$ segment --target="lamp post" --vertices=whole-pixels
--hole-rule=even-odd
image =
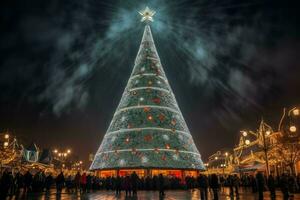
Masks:
[[[60,166],[65,166],[64,162],[66,161],[67,157],[71,154],[71,150],[69,149],[67,149],[63,151],[57,150],[59,149],[54,149],[53,152],[56,156],[55,158],[63,164]]]
[[[265,128],[265,124],[263,120],[262,119],[259,129],[259,133],[256,133],[252,131],[241,131],[243,137],[246,138],[248,135],[249,134],[254,136],[256,140],[258,140],[262,139],[263,150],[265,159],[266,171],[267,176],[269,176],[270,171],[269,170],[268,150],[268,146],[266,140],[266,136],[269,136],[271,134],[271,127],[269,127],[270,130],[266,130]],[[250,139],[245,139],[245,145],[250,145],[251,143]],[[260,137],[261,135],[261,139]]]
[[[267,175],[268,177],[270,173],[269,168],[268,153],[268,147],[266,141],[266,134],[270,135],[270,134],[269,130],[268,133],[265,129],[265,125],[263,120],[262,118],[261,125],[260,129],[263,140],[263,148],[265,156],[265,160]]]

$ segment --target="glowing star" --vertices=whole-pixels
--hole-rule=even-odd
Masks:
[[[153,22],[153,16],[154,16],[156,12],[153,10],[152,10],[148,7],[145,8],[145,9],[139,12],[139,13],[142,17],[141,22]]]

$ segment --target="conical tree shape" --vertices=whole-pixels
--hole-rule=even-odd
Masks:
[[[149,25],[146,25],[138,54],[135,61],[135,65],[118,107],[115,113],[105,136],[96,154],[90,170],[103,169],[130,168],[153,168],[186,169],[204,169],[203,163],[179,108],[173,93],[166,77],[158,56]]]

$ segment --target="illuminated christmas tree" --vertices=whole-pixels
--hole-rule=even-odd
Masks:
[[[147,23],[145,27],[143,36],[138,53],[136,58],[134,67],[118,107],[90,168],[92,170],[115,169],[130,168],[157,169],[196,169],[200,170],[204,168],[201,158],[179,108],[162,66],[153,40],[149,23]],[[143,17],[142,21],[152,21],[153,12],[148,8],[141,13]]]

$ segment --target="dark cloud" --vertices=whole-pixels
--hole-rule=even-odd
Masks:
[[[1,57],[0,80],[2,116],[7,116],[0,125],[4,128],[19,128],[33,138],[39,138],[42,129],[50,140],[63,130],[67,135],[76,132],[70,144],[79,145],[77,141],[83,139],[84,141],[97,140],[84,154],[95,149],[104,133],[129,76],[142,34],[143,26],[139,21],[138,10],[148,5],[157,11],[155,21],[152,25],[153,34],[161,59],[177,98],[197,141],[200,151],[206,149],[201,141],[207,140],[210,145],[204,156],[219,147],[210,136],[222,132],[220,138],[224,139],[224,145],[232,145],[235,132],[249,122],[253,124],[263,114],[270,116],[277,114],[283,106],[297,103],[299,96],[294,89],[300,84],[296,74],[299,74],[299,32],[296,20],[298,16],[292,2],[280,1],[250,1],[242,2],[234,0],[218,1],[134,1],[100,2],[89,0],[84,2],[75,0],[43,2],[32,0],[29,5],[24,2],[11,1],[7,6],[1,7],[1,28],[0,49]],[[25,126],[19,124],[26,115],[29,121]],[[275,124],[277,120],[270,117]]]

